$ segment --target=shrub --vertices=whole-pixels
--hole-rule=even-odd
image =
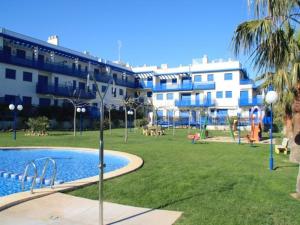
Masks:
[[[50,123],[48,118],[44,116],[43,117],[31,118],[28,119],[27,123],[26,123],[29,128],[30,132],[29,134],[32,135],[39,135],[37,136],[45,135],[47,134],[47,130],[49,127]]]
[[[147,122],[149,121],[145,118],[141,119],[137,119],[136,122],[137,127],[142,127],[148,125],[149,122]]]

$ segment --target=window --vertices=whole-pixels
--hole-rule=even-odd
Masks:
[[[99,70],[100,69],[94,69],[94,74],[96,75],[100,73]]]
[[[202,80],[202,79],[201,75],[197,75],[195,76],[194,77],[194,82],[201,82]]]
[[[13,103],[14,105],[16,98],[16,96],[12,95],[5,95],[4,99],[5,97],[5,101],[8,105],[9,104]]]
[[[168,93],[167,96],[167,100],[173,100],[173,93]]]
[[[93,92],[96,92],[97,90],[96,84],[93,84],[92,87]]]
[[[156,97],[157,100],[163,100],[163,94],[157,94]]]
[[[50,106],[51,100],[47,98],[40,98],[39,101],[39,105],[42,106]]]
[[[117,79],[117,74],[115,73],[114,72],[113,77],[114,81],[118,80]]]
[[[101,91],[104,92],[106,91],[106,86],[101,86]]]
[[[223,92],[221,91],[217,91],[216,94],[216,98],[223,98]]]
[[[232,73],[225,73],[224,76],[224,80],[232,80]]]
[[[8,69],[6,69],[6,71],[5,75],[7,79],[16,79],[16,70]]]
[[[147,92],[147,97],[150,97],[148,98],[152,97],[152,92]]]
[[[31,105],[32,103],[32,97],[24,96],[23,97],[23,105]]]
[[[119,95],[122,96],[123,96],[124,91],[122,90],[124,89],[119,89]]]
[[[172,84],[177,84],[177,78],[173,78],[172,80]]]
[[[96,103],[91,104],[94,106],[92,107],[98,107],[98,104]]]
[[[214,81],[214,74],[208,74],[207,77],[207,81]]]
[[[225,97],[228,98],[232,98],[232,91],[226,91],[225,93]]]
[[[116,97],[116,92],[117,88],[113,87],[111,87],[111,93],[113,97]]]
[[[19,58],[25,59],[26,55],[26,52],[23,50],[17,49],[16,52],[16,56]]]
[[[83,82],[79,82],[79,89],[81,90],[85,90],[85,83]]]
[[[32,73],[28,72],[23,72],[23,81],[33,82],[32,81]]]

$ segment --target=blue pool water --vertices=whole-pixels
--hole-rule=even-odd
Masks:
[[[61,180],[65,182],[93,176],[97,175],[99,171],[98,168],[99,156],[97,151],[92,152],[73,150],[67,150],[59,149],[61,150],[41,149],[24,149],[20,150],[12,149],[6,150],[0,149],[0,171],[5,171],[13,173],[23,174],[25,167],[28,162],[39,158],[50,157],[56,160],[57,170],[56,180]],[[0,197],[18,192],[21,192],[21,181],[0,176]],[[130,162],[126,158],[108,154],[105,154],[104,158],[104,162],[106,165],[104,172],[112,171],[125,166]],[[39,176],[40,176],[45,160],[36,161]],[[46,179],[50,179],[53,169],[51,164],[49,162],[49,166],[47,170]],[[26,190],[29,190],[30,183],[26,183]],[[33,169],[29,171],[29,175],[33,176]]]

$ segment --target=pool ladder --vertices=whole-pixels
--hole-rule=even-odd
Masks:
[[[43,158],[39,158],[35,160],[29,161],[26,165],[23,176],[22,177],[22,191],[24,191],[25,187],[25,183],[28,173],[30,166],[32,166],[34,170],[34,176],[31,184],[31,188],[30,189],[32,195],[33,193],[33,188],[34,188],[36,184],[36,180],[38,176],[36,161],[45,160],[44,166],[43,167],[42,174],[40,178],[41,188],[43,185],[43,181],[45,177],[49,162],[51,162],[53,166],[53,172],[51,177],[50,186],[52,189],[55,181],[57,171],[57,167],[56,163],[54,159],[49,157],[45,157]]]

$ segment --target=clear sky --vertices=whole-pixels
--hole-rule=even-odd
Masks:
[[[46,41],[48,36],[55,34],[60,36],[60,45],[79,51],[87,50],[92,54],[101,58],[112,60],[118,60],[118,40],[122,41],[121,52],[121,60],[135,66],[146,64],[151,65],[169,64],[170,66],[187,65],[191,63],[193,58],[199,58],[207,53],[209,60],[235,58],[232,52],[231,41],[234,31],[238,24],[250,18],[247,6],[247,0],[222,0],[216,1],[208,0],[89,0],[7,0],[1,2],[0,26],[5,28]],[[250,72],[251,69],[246,57],[237,57]]]

